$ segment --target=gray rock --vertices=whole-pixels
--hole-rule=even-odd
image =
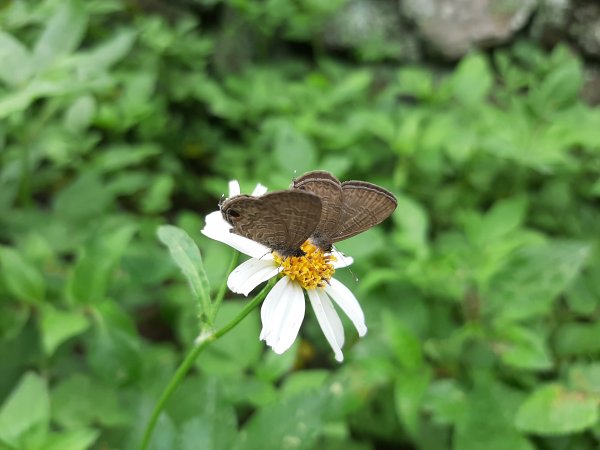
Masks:
[[[585,71],[585,76],[584,83],[582,91],[582,97],[589,105],[593,106],[600,105],[600,66],[595,68],[590,68]]]
[[[406,16],[413,20],[420,33],[432,48],[448,59],[454,60],[458,59],[473,49],[492,46],[507,41],[517,31],[525,25],[536,5],[538,0],[400,0],[401,9]]]
[[[541,0],[533,21],[531,29],[531,36],[542,44],[550,47],[563,40],[568,34],[568,25],[572,4],[572,0]]]
[[[596,58],[600,58],[600,4],[596,1],[581,2],[573,8],[572,17],[572,21],[569,30],[571,36],[577,43],[580,48],[589,56]]]
[[[417,60],[420,55],[420,50],[418,40],[413,31],[403,23],[397,3],[389,0],[350,0],[327,22],[323,30],[323,43],[327,48],[335,50],[347,50],[356,51],[368,59],[387,58],[396,60],[409,61]]]

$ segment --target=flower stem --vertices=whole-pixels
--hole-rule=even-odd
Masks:
[[[227,277],[226,277],[220,288],[216,296],[212,306],[211,311],[210,324],[214,323],[215,317],[220,307],[220,305],[225,295],[227,288]],[[240,251],[234,250],[232,254],[231,260],[228,268],[225,274],[230,274],[233,270],[237,263],[240,255]]]
[[[242,310],[238,315],[220,329],[206,334],[201,334],[194,344],[194,345],[178,368],[160,397],[153,411],[145,430],[139,450],[146,450],[150,441],[151,436],[160,414],[169,398],[179,385],[201,352],[212,342],[226,334],[240,322],[264,299],[277,278],[273,278],[269,282]]]

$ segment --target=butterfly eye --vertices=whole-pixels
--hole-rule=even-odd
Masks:
[[[234,210],[230,209],[231,210],[227,211],[227,215],[231,218],[238,218],[240,217],[240,213]]]

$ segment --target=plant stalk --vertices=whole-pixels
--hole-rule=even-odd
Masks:
[[[183,379],[193,365],[200,353],[214,341],[228,333],[256,307],[263,301],[276,279],[272,278],[267,284],[242,310],[238,315],[225,325],[218,330],[209,332],[203,332],[196,340],[194,345],[178,368],[160,397],[153,411],[145,430],[139,450],[146,450],[160,414],[164,408],[166,403]]]

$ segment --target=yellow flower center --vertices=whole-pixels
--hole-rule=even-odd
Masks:
[[[327,254],[307,240],[300,248],[305,252],[305,256],[296,257],[294,256],[285,258],[273,251],[274,260],[282,269],[281,274],[288,277],[292,280],[296,281],[305,289],[313,289],[317,287],[323,287],[333,275],[335,271],[332,263],[337,260],[333,255]]]

